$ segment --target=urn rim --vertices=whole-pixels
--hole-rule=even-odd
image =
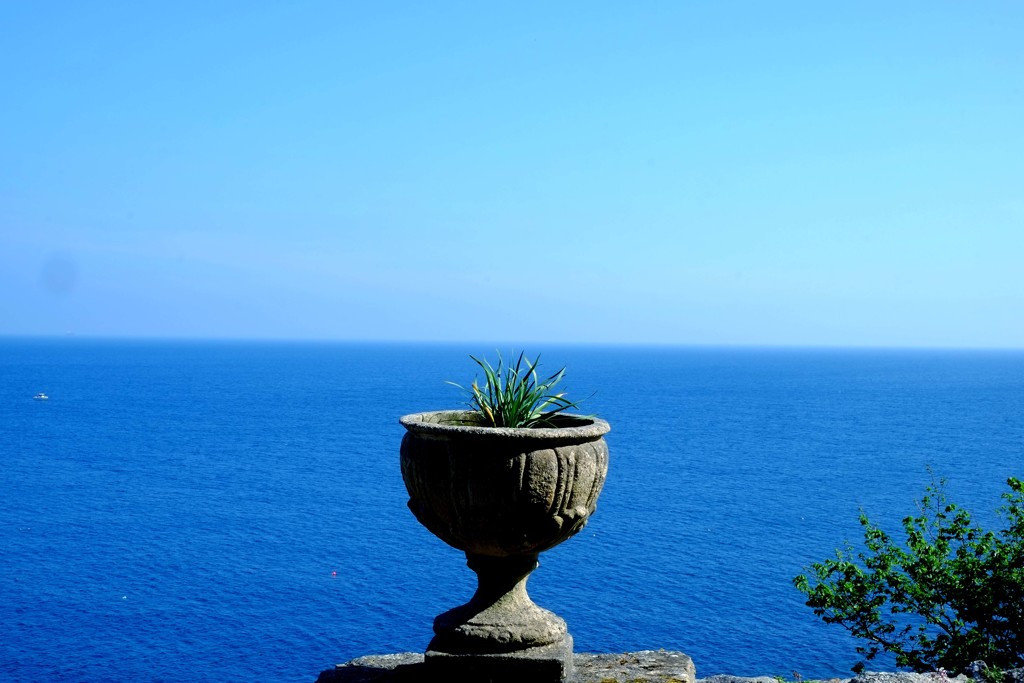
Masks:
[[[425,435],[463,437],[500,437],[506,439],[537,440],[585,440],[601,438],[612,429],[607,421],[595,417],[570,414],[562,414],[556,418],[562,425],[554,427],[526,428],[492,427],[472,423],[479,422],[478,414],[472,411],[460,410],[435,410],[404,415],[398,421],[410,432]]]

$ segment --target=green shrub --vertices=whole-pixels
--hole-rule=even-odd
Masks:
[[[945,499],[942,483],[930,485],[919,503],[919,514],[902,520],[906,544],[897,544],[862,512],[860,518],[866,551],[836,550],[836,558],[812,564],[807,573],[794,577],[794,586],[808,597],[806,603],[824,622],[839,624],[867,643],[856,648],[868,661],[884,650],[895,655],[897,665],[922,672],[944,669],[960,672],[974,660],[982,660],[998,670],[1024,666],[1024,483],[1012,477],[1007,482],[1011,492],[1002,494],[1007,503],[999,510],[1007,526],[998,532],[987,531],[972,523],[970,513]]]
[[[538,377],[539,357],[532,362],[521,352],[515,364],[505,364],[499,353],[497,366],[493,368],[488,361],[469,356],[484,371],[484,383],[482,387],[475,378],[469,389],[452,382],[447,382],[466,392],[471,399],[466,403],[472,410],[479,413],[488,427],[555,427],[554,419],[563,411],[577,407],[577,403],[566,399],[564,392],[554,393],[554,387],[561,382],[565,373],[565,367],[543,380]]]

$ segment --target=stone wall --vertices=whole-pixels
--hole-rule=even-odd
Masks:
[[[772,676],[740,677],[725,675],[713,675],[698,680],[694,664],[690,657],[680,652],[659,650],[614,654],[575,653],[573,657],[575,672],[569,683],[780,683],[780,679]],[[361,657],[320,673],[316,683],[430,683],[422,675],[423,656],[419,652]],[[977,681],[961,674],[954,677],[942,672],[921,674],[915,673],[863,672],[854,677],[845,679],[830,679],[827,683],[971,683]],[[1007,672],[1005,683],[1024,683],[1024,669]],[[803,683],[818,683],[806,679]]]

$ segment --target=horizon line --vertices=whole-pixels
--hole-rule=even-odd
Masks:
[[[797,343],[688,342],[682,341],[580,341],[535,340],[496,342],[492,340],[357,338],[194,336],[76,334],[18,334],[0,333],[0,340],[45,341],[77,340],[104,342],[209,343],[227,343],[336,345],[479,346],[510,347],[514,348],[535,347],[636,348],[719,350],[890,351],[955,351],[1024,352],[1024,347],[1006,346],[959,346],[939,344],[926,345]]]

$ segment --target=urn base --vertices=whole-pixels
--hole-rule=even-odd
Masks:
[[[534,604],[527,593],[526,584],[529,575],[538,565],[536,553],[518,556],[494,557],[480,556],[467,553],[467,564],[478,576],[477,591],[469,602],[439,615],[434,621],[435,636],[428,646],[428,650],[455,655],[498,654],[535,650],[545,646],[563,643],[568,634],[565,621],[553,613]]]
[[[430,679],[456,683],[521,683],[526,680],[532,683],[565,683],[573,673],[573,641],[571,635],[566,634],[563,639],[550,645],[521,649],[504,653],[474,654],[452,654],[430,649],[425,653],[424,668]]]

